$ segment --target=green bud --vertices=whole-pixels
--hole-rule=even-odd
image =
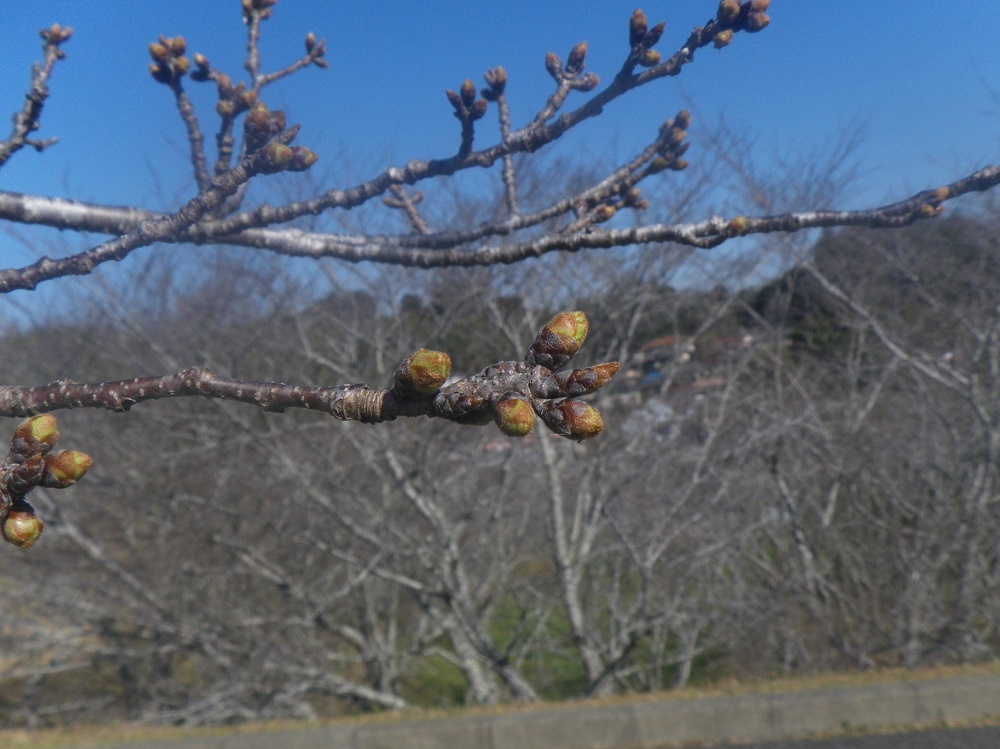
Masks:
[[[639,55],[638,62],[642,67],[652,67],[660,63],[661,59],[660,53],[652,49],[646,49]]]
[[[590,367],[566,371],[554,375],[553,379],[562,394],[568,396],[577,396],[589,394],[595,392],[606,384],[618,371],[621,365],[617,362],[609,362]]]
[[[534,424],[534,415],[531,405],[523,396],[513,393],[507,393],[499,400],[494,408],[494,421],[503,433],[512,437],[523,437],[531,432]]]
[[[730,221],[727,225],[726,231],[729,236],[737,236],[743,234],[746,230],[749,224],[745,216],[738,216],[730,220]]]
[[[604,430],[603,422],[598,411],[589,405],[580,401],[568,398],[560,399],[535,401],[535,410],[551,431],[562,436],[579,441],[596,436]]]
[[[0,523],[0,533],[7,542],[22,548],[27,548],[33,545],[43,531],[44,523],[35,515],[32,507],[22,499],[14,502],[7,514]]]
[[[397,394],[409,398],[429,396],[437,391],[446,381],[450,373],[451,360],[449,356],[442,352],[424,349],[420,349],[402,362],[394,373],[394,389]]]
[[[44,457],[44,473],[41,479],[40,485],[49,488],[66,488],[77,482],[85,475],[92,465],[92,459],[83,452],[72,450],[63,450],[51,453]]]
[[[40,414],[29,418],[21,422],[15,430],[10,447],[10,451],[14,457],[23,459],[34,454],[43,454],[51,448],[59,436],[56,419],[50,414]]]
[[[260,172],[267,174],[280,172],[286,169],[292,161],[293,155],[292,149],[288,146],[280,143],[269,143],[260,151],[260,155],[257,161],[257,165]]]
[[[544,366],[554,371],[563,367],[578,351],[586,337],[589,327],[585,314],[578,311],[565,311],[557,314],[540,332],[526,354],[525,361],[529,364]]]
[[[318,159],[318,155],[309,149],[301,146],[294,146],[291,148],[293,155],[292,159],[287,168],[290,171],[304,171],[310,168]]]

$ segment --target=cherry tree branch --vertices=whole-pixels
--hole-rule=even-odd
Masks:
[[[0,167],[16,152],[28,144],[38,150],[42,150],[56,142],[56,138],[37,140],[29,138],[29,134],[39,128],[39,122],[44,104],[49,94],[47,83],[56,60],[64,59],[65,53],[60,49],[60,45],[71,37],[73,28],[54,25],[39,32],[43,42],[42,46],[44,55],[42,64],[35,64],[32,68],[31,81],[22,110],[14,115],[11,133],[6,140],[0,142]]]
[[[394,373],[392,388],[379,390],[361,384],[311,387],[269,382],[256,382],[220,377],[203,368],[189,368],[175,374],[87,384],[61,380],[37,387],[0,386],[0,416],[21,417],[70,408],[99,408],[123,413],[137,403],[168,398],[196,396],[242,402],[276,413],[294,407],[327,413],[340,420],[380,423],[401,417],[430,416],[467,424],[483,424],[493,421],[510,436],[525,436],[533,429],[535,413],[555,433],[580,441],[600,434],[604,426],[596,410],[575,398],[595,392],[610,380],[618,370],[617,362],[560,372],[578,351],[589,329],[586,317],[581,312],[562,312],[543,328],[522,361],[500,361],[478,373],[444,387],[450,371],[450,358],[444,353],[421,349],[402,362]]]

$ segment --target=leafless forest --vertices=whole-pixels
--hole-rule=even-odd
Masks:
[[[301,59],[270,73],[256,60],[276,0],[242,0],[248,34],[247,71],[219,71],[177,37],[150,41],[151,83],[173,97],[190,147],[193,197],[170,215],[0,190],[0,216],[10,232],[42,225],[105,240],[0,273],[0,292],[61,283],[66,303],[3,330],[0,406],[15,436],[0,472],[4,544],[0,553],[0,726],[126,719],[200,724],[390,708],[533,700],[663,689],[725,677],[991,660],[1000,651],[1000,218],[988,192],[1000,179],[996,165],[885,207],[832,211],[849,179],[849,138],[799,177],[762,185],[729,153],[685,161],[690,114],[678,111],[633,160],[605,170],[545,160],[545,147],[609,105],[628,107],[628,91],[680,73],[702,47],[766,43],[768,0],[706,0],[707,24],[676,40],[638,10],[622,20],[623,68],[607,82],[586,70],[586,44],[544,59],[554,92],[527,124],[509,121],[503,68],[489,70],[480,88],[468,80],[440,102],[456,114],[454,155],[393,166],[356,185],[333,185],[283,114],[265,107],[269,82],[325,63],[326,45],[310,33]],[[58,92],[58,67],[72,64],[71,30],[55,26],[45,30],[25,102],[0,150],[0,164],[47,148],[43,103]],[[745,212],[721,217],[703,203],[721,173],[747,188]],[[483,166],[496,173],[493,193],[458,192],[446,178]],[[186,92],[197,85],[218,91],[216,111],[196,112]],[[248,182],[273,180],[269,203],[247,204]],[[480,144],[475,123],[496,117],[501,140]],[[101,280],[109,260],[124,260],[125,286]],[[314,258],[314,273],[290,272],[288,255]],[[197,262],[178,262],[177,246],[200,245]],[[54,451],[53,411],[69,451]],[[939,215],[954,197],[981,195]]]

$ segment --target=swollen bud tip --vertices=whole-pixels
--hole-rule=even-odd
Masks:
[[[522,396],[512,393],[507,393],[497,403],[494,409],[494,421],[503,433],[509,436],[516,437],[524,437],[532,431],[534,424],[534,414],[531,406]]]
[[[41,534],[44,526],[43,522],[37,517],[29,504],[23,500],[18,500],[11,507],[9,511],[0,524],[0,533],[5,541],[22,548],[27,548],[33,545]]]
[[[446,353],[425,349],[420,349],[402,362],[393,375],[395,391],[400,395],[406,397],[421,397],[431,395],[444,385],[450,373],[451,362],[449,357]]]
[[[577,353],[587,334],[589,326],[585,313],[577,311],[565,311],[557,314],[540,332],[526,354],[525,361],[529,364],[544,366],[554,371],[560,369]]]
[[[44,457],[44,471],[39,486],[50,488],[67,488],[81,479],[92,466],[92,459],[83,452],[72,450],[64,450],[49,454]]]

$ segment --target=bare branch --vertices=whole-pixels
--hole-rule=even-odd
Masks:
[[[42,110],[49,93],[47,83],[55,62],[65,57],[65,53],[60,49],[60,45],[71,37],[72,28],[54,25],[39,32],[43,40],[42,48],[44,53],[43,63],[33,65],[30,87],[26,94],[24,108],[13,117],[13,126],[10,134],[6,140],[0,142],[0,167],[18,150],[27,145],[31,146],[40,151],[56,142],[56,138],[37,140],[29,138],[29,134],[38,129]]]

